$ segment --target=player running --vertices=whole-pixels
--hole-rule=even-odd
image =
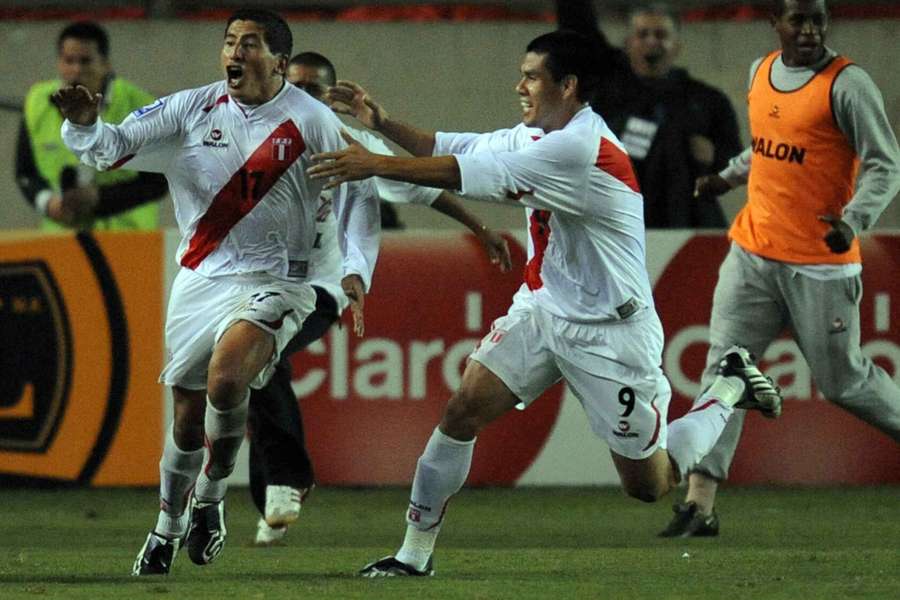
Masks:
[[[172,387],[175,419],[160,461],[160,514],[133,566],[133,575],[167,574],[184,538],[192,561],[204,565],[217,558],[225,542],[224,498],[227,480],[245,434],[250,387],[259,389],[267,382],[282,350],[315,308],[316,296],[308,281],[321,184],[307,176],[312,154],[340,149],[340,122],[327,107],[284,80],[292,43],[291,31],[278,15],[265,10],[240,10],[228,19],[221,57],[225,80],[167,96],[133,114],[118,127],[106,124],[96,115],[100,97],[79,86],[61,89],[54,98],[67,120],[63,127],[64,141],[87,164],[104,170],[128,163],[144,170],[162,172],[167,176],[182,240],[176,255],[181,266],[170,295],[165,334],[168,359],[159,381]],[[335,189],[333,204],[343,262],[342,288],[350,299],[357,335],[363,334],[362,302],[376,262],[379,234],[378,200],[370,182]]]
[[[488,424],[517,405],[527,406],[558,379],[564,379],[581,403],[595,433],[607,442],[626,493],[644,501],[655,501],[669,491],[712,447],[736,406],[779,412],[782,400],[776,388],[755,367],[748,352],[737,345],[727,350],[720,362],[719,375],[688,414],[667,426],[666,415],[672,390],[660,367],[663,339],[646,269],[642,198],[627,154],[601,117],[586,104],[603,73],[588,39],[571,31],[558,31],[537,37],[527,47],[517,91],[522,109],[522,125],[485,134],[424,132],[394,120],[357,85],[346,81],[330,94],[336,103],[420,158],[396,158],[370,154],[358,144],[313,158],[323,162],[309,171],[317,177],[330,177],[329,186],[374,175],[461,191],[464,197],[527,206],[529,253],[524,282],[506,315],[497,320],[468,361],[460,389],[452,396],[417,465],[406,521],[406,537],[398,553],[365,566],[361,572],[366,577],[433,574],[433,547],[450,498],[460,489],[468,474],[477,434]]]

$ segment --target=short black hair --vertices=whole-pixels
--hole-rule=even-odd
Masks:
[[[297,54],[289,60],[289,65],[302,65],[312,67],[318,69],[325,69],[327,73],[327,85],[332,86],[336,85],[336,73],[335,68],[331,62],[324,56],[316,52],[308,51]]]
[[[786,7],[785,0],[772,0],[772,13],[774,17],[780,17],[785,13]],[[823,0],[823,5],[827,13],[829,9],[827,0]]]
[[[109,57],[109,38],[107,33],[101,26],[94,22],[88,21],[82,21],[69,24],[60,33],[57,40],[57,51],[60,52],[63,44],[66,39],[75,39],[83,41],[92,41],[96,43],[99,54],[105,58]]]
[[[560,82],[565,76],[574,75],[578,79],[577,94],[578,100],[584,102],[590,100],[601,79],[606,61],[602,59],[600,49],[596,41],[576,31],[565,29],[560,29],[535,38],[528,44],[526,51],[546,56],[545,63],[555,82]]]
[[[226,25],[226,36],[229,27],[234,21],[243,20],[255,22],[262,27],[264,40],[272,54],[282,55],[286,58],[292,54],[292,34],[286,22],[277,13],[263,9],[241,9],[234,12],[229,18]]]
[[[661,16],[671,19],[676,31],[680,31],[681,27],[681,19],[679,14],[674,10],[672,6],[664,2],[653,2],[651,3],[641,3],[629,9],[628,16],[629,23],[634,17],[647,14]]]

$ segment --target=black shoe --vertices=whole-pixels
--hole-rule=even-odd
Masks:
[[[666,528],[657,535],[661,537],[668,538],[678,537],[682,538],[691,537],[714,537],[719,535],[719,519],[714,510],[708,515],[701,515],[695,502],[689,502],[684,504],[675,504],[673,508],[674,516]]]
[[[209,503],[199,502],[196,498],[192,498],[191,507],[191,518],[187,541],[188,553],[191,560],[198,565],[206,565],[216,559],[223,549],[225,543],[226,535],[224,500]]]
[[[777,418],[782,412],[782,398],[779,389],[770,378],[764,375],[754,363],[755,358],[746,348],[735,345],[728,349],[718,365],[717,373],[724,377],[739,377],[745,384],[745,394],[734,406],[738,408],[759,410],[766,418]]]
[[[178,551],[180,543],[179,539],[170,539],[151,531],[148,536],[133,565],[132,576],[157,575],[168,575]]]
[[[368,564],[359,571],[360,576],[368,578],[384,577],[405,576],[434,576],[433,562],[433,558],[430,557],[424,569],[420,571],[409,565],[398,560],[393,556],[388,556],[376,561]]]

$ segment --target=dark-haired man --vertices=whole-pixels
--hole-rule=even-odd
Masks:
[[[332,201],[331,192],[326,190],[319,198],[316,227],[317,233],[311,263],[313,270],[309,281],[316,292],[316,309],[304,323],[302,329],[289,344],[269,384],[251,393],[249,409],[250,470],[250,492],[260,513],[255,540],[256,545],[269,545],[283,538],[289,525],[299,517],[303,500],[314,483],[313,467],[305,443],[305,434],[297,399],[290,384],[289,354],[304,348],[324,335],[348,304],[340,286],[341,268],[334,218],[330,209]],[[509,250],[503,237],[487,228],[446,191],[378,178],[373,178],[381,202],[382,228],[384,224],[385,204],[405,203],[429,206],[467,226],[477,236],[492,262],[505,272],[510,268]],[[286,80],[320,100],[328,88],[336,83],[335,67],[325,56],[314,52],[302,52],[289,61]],[[393,154],[384,142],[366,130],[345,125],[352,135],[370,151],[383,154]]]
[[[106,124],[96,115],[100,98],[82,86],[63,88],[53,97],[66,117],[62,137],[84,163],[104,169],[131,162],[167,175],[182,239],[177,255],[181,268],[174,282],[168,308],[165,334],[168,359],[159,381],[172,387],[175,422],[166,440],[160,467],[161,511],[133,567],[134,575],[168,574],[181,540],[185,537],[191,561],[203,565],[215,560],[225,543],[224,499],[226,483],[245,433],[250,390],[265,386],[281,353],[315,308],[316,293],[308,283],[321,183],[309,179],[310,155],[341,148],[340,122],[326,106],[284,81],[292,44],[291,30],[279,16],[266,10],[240,10],[228,19],[220,60],[226,80],[164,97],[134,113],[119,126]],[[379,230],[376,194],[370,183],[335,190],[333,203],[342,258],[342,289],[350,299],[357,336],[363,333],[362,305],[377,258]]]
[[[119,123],[133,111],[152,102],[153,97],[132,83],[114,75],[109,58],[109,39],[105,30],[93,22],[76,22],[64,27],[57,39],[57,79],[37,83],[30,88],[24,103],[24,114],[18,137],[16,160],[16,180],[25,199],[43,216],[41,229],[53,231],[69,228],[111,230],[152,230],[158,227],[158,201],[166,192],[165,178],[160,174],[123,170],[99,172],[79,163],[77,157],[65,147],[59,135],[63,117],[49,98],[62,85],[82,85],[93,93],[104,95],[100,110],[105,122]]]
[[[697,193],[720,194],[739,185],[748,185],[748,200],[729,231],[732,246],[719,271],[710,322],[710,347],[702,383],[712,380],[717,353],[739,339],[759,357],[786,327],[790,328],[810,368],[817,387],[824,397],[900,442],[900,390],[888,374],[862,353],[860,345],[861,258],[858,234],[870,228],[900,189],[900,150],[887,117],[879,89],[863,69],[824,45],[830,17],[824,0],[774,0],[771,21],[782,47],[753,63],[750,70],[749,115],[753,144],[720,173],[697,180]],[[743,425],[744,411],[738,411],[709,455],[691,471],[686,501],[673,507],[675,514],[661,537],[716,536],[719,532],[719,520],[713,508],[719,482],[726,480]]]
[[[730,101],[721,91],[691,76],[686,69],[677,67],[674,62],[680,52],[682,41],[678,15],[665,2],[636,3],[628,13],[628,32],[623,49],[613,47],[597,24],[592,0],[556,0],[559,27],[568,27],[592,36],[598,43],[598,60],[606,61],[614,67],[613,76],[606,78],[592,99],[592,105],[621,139],[633,162],[644,199],[645,226],[649,228],[726,228],[727,222],[715,197],[694,198],[693,185],[696,177],[716,172],[726,166],[728,159],[742,149],[737,120]]]
[[[631,164],[618,139],[586,102],[603,75],[587,37],[565,30],[539,36],[527,46],[517,90],[522,111],[521,125],[487,134],[425,132],[394,120],[356,84],[345,82],[328,95],[338,104],[419,158],[397,158],[368,154],[358,143],[345,150],[314,157],[323,162],[312,169],[316,177],[332,177],[330,185],[373,175],[458,190],[463,196],[527,207],[530,241],[525,280],[506,316],[499,318],[471,355],[459,390],[452,396],[417,465],[406,521],[406,536],[398,553],[367,565],[361,572],[366,577],[432,575],[433,548],[449,498],[462,487],[470,466],[476,435],[488,424],[517,405],[527,405],[562,378],[582,404],[594,432],[607,442],[626,493],[644,501],[654,501],[669,491],[712,446],[737,403],[772,411],[780,406],[780,395],[750,361],[745,350],[737,346],[723,353],[721,374],[688,414],[667,426],[666,417],[671,389],[660,367],[663,337],[646,270],[642,203]]]

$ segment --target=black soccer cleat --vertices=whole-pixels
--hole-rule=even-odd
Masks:
[[[178,551],[180,543],[180,539],[170,539],[151,531],[135,560],[132,570],[132,576],[159,575],[168,575]]]
[[[368,564],[359,571],[360,576],[368,578],[406,576],[434,576],[433,561],[433,557],[430,557],[424,569],[420,571],[409,565],[398,560],[393,556],[388,556]]]
[[[188,553],[191,561],[198,565],[205,565],[214,561],[222,551],[225,543],[226,535],[224,500],[209,503],[199,502],[196,498],[192,498],[191,507],[191,520],[187,538]]]
[[[782,412],[782,399],[779,386],[775,385],[772,379],[764,375],[754,363],[755,357],[744,347],[736,345],[728,349],[719,363],[717,374],[724,377],[738,377],[745,383],[745,391],[743,397],[733,406],[749,410],[759,410],[766,418],[777,418]]]
[[[689,502],[682,504],[675,504],[673,508],[674,516],[666,528],[658,534],[659,537],[668,538],[709,537],[719,536],[719,520],[715,511],[708,515],[699,514],[696,503]]]

